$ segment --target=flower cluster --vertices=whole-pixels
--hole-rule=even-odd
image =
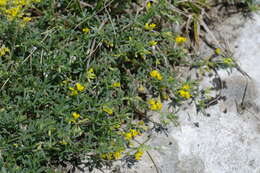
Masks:
[[[73,96],[78,95],[79,92],[83,92],[85,89],[85,87],[79,83],[76,83],[74,87],[69,87],[70,92],[69,95]]]
[[[223,63],[227,65],[233,65],[234,62],[233,62],[232,58],[223,58]]]
[[[180,96],[185,99],[187,99],[191,98],[190,90],[190,86],[188,85],[183,85],[183,87],[178,91]]]
[[[220,48],[216,48],[215,50],[215,54],[218,55],[222,54],[221,53],[221,49]]]
[[[103,111],[110,115],[114,114],[113,113],[113,109],[112,109],[107,106],[103,106]]]
[[[90,32],[90,29],[86,27],[82,29],[83,32],[87,34],[88,33]]]
[[[101,158],[107,160],[117,160],[121,158],[122,157],[122,153],[126,150],[124,149],[120,149],[120,150],[113,152],[105,153],[101,155]]]
[[[124,136],[125,140],[129,141],[130,140],[138,135],[140,135],[140,131],[139,133],[138,131],[134,129],[130,129],[130,131],[126,133],[124,133]]]
[[[162,80],[163,78],[161,74],[160,75],[159,71],[155,70],[153,70],[150,72],[150,76],[158,80]]]
[[[116,82],[111,85],[114,87],[120,87],[121,85],[121,83],[120,82]]]
[[[69,119],[68,122],[70,123],[74,123],[80,118],[80,114],[76,112],[74,112],[70,115],[73,117]]]
[[[91,68],[87,71],[86,76],[86,77],[89,81],[95,79],[96,77],[95,72],[94,74],[94,70],[95,69]]]
[[[175,39],[175,41],[177,44],[181,44],[186,42],[187,40],[187,38],[181,36],[177,36]]]
[[[138,149],[136,153],[135,152],[134,156],[136,160],[140,160],[144,153],[141,149]]]
[[[150,1],[148,1],[146,5],[147,10],[149,10],[150,9],[152,5]]]
[[[6,55],[6,53],[10,52],[10,49],[8,48],[3,45],[0,49],[0,57]]]
[[[72,115],[72,116],[76,121],[80,116],[81,115],[76,112],[73,112]]]
[[[39,0],[0,0],[0,14],[2,14],[7,17],[7,19],[11,21],[17,18],[20,19],[21,19],[22,23],[21,24],[23,25],[32,20],[31,19],[31,18],[27,16],[29,14],[25,13],[25,9],[30,7],[33,3],[37,3],[41,1]]]
[[[159,112],[162,108],[162,104],[161,101],[157,99],[156,101],[153,97],[152,99],[148,99],[150,100],[148,101],[150,110],[157,111],[155,110],[159,110]]]
[[[144,30],[152,31],[156,26],[156,24],[152,23],[151,24],[147,23],[146,23],[144,28],[146,29]]]
[[[153,40],[149,42],[150,47],[151,46],[153,46],[157,45],[158,42]]]

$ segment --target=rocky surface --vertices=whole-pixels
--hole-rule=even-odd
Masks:
[[[150,156],[146,153],[140,162],[130,169],[126,168],[122,166],[118,166],[115,172],[130,173],[232,173],[260,173],[260,95],[260,31],[260,14],[255,14],[252,19],[244,19],[241,15],[236,15],[226,20],[221,26],[216,29],[216,32],[220,32],[224,39],[225,43],[229,43],[230,49],[235,53],[234,55],[241,68],[253,79],[249,79],[237,71],[229,74],[224,71],[219,71],[222,80],[226,81],[226,87],[222,92],[227,99],[208,109],[209,116],[196,113],[195,108],[191,106],[179,113],[179,126],[170,126],[169,129],[168,137],[162,133],[154,134],[148,144],[155,148],[148,151]],[[205,81],[203,85],[207,87],[211,83]],[[246,93],[244,101],[243,96],[247,85]],[[104,172],[113,172],[110,170],[104,170]],[[243,108],[239,107],[243,101]],[[163,108],[167,111],[167,104]]]

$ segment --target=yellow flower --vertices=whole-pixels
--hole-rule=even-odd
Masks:
[[[152,105],[156,104],[156,100],[152,98],[153,99],[149,99],[148,103],[151,105]]]
[[[177,36],[175,39],[175,41],[177,44],[181,44],[186,42],[187,40],[187,38],[181,36]]]
[[[130,129],[130,134],[131,132],[132,137],[134,137],[140,134],[139,133],[138,131],[134,129]]]
[[[120,82],[116,82],[111,85],[114,87],[120,87],[121,85],[121,83]]]
[[[32,18],[30,17],[23,17],[22,21],[23,19],[23,23],[24,21],[26,23],[32,20]]]
[[[114,46],[113,42],[112,42],[108,40],[105,40],[103,41],[108,48],[113,48]]]
[[[80,84],[81,83],[76,83],[75,85],[77,90],[81,92],[85,90],[85,87]]]
[[[151,104],[150,107],[151,110],[157,110],[157,105],[155,104]]]
[[[89,80],[90,78],[90,80],[95,78],[96,76],[94,72],[94,69],[92,68],[90,68],[87,73],[87,75],[86,75]]]
[[[73,111],[72,116],[74,119],[75,120],[77,120],[80,116],[81,115],[75,112],[74,113]]]
[[[33,19],[29,17],[23,17],[22,20],[21,24],[20,22],[21,27],[23,27],[29,22]]]
[[[113,156],[111,153],[104,153],[106,154],[102,154],[101,157],[104,159],[108,160],[112,160]]]
[[[109,114],[110,115],[114,114],[113,113],[113,110],[110,108],[106,106],[104,106],[103,109],[103,111]]]
[[[113,156],[116,160],[121,158],[121,152],[119,151],[116,152],[115,153],[114,151]]]
[[[3,45],[0,49],[0,56],[4,56],[7,52],[10,52],[9,48],[7,48],[4,46]]]
[[[87,34],[88,33],[90,32],[90,29],[86,27],[82,29],[83,32]]]
[[[128,141],[132,139],[133,135],[132,137],[132,133],[126,133],[124,134],[125,140],[129,140]]]
[[[19,15],[20,11],[20,7],[18,6],[19,7],[15,7],[5,10],[5,13],[9,16],[7,16],[9,20],[12,20]]]
[[[152,23],[153,24],[149,24],[149,26],[152,30],[153,29],[156,27],[156,24]]]
[[[156,26],[156,24],[152,23],[150,24],[146,23],[144,28],[147,30],[152,31]]]
[[[134,156],[136,160],[140,160],[143,155],[144,152],[140,150],[138,150],[134,155]]]
[[[156,70],[152,70],[150,73],[150,76],[159,80],[162,80],[163,78],[160,73]]]
[[[146,6],[146,7],[148,11],[151,7],[151,2],[149,0]]]
[[[68,94],[72,96],[78,95],[78,91],[73,88],[74,87],[69,87],[69,90],[72,91]]]
[[[150,46],[154,46],[157,45],[158,42],[153,40],[154,41],[150,41],[149,44]]]
[[[215,51],[216,54],[219,55],[221,54],[221,49],[220,48],[216,48]]]
[[[88,72],[93,73],[94,73],[94,69],[92,68],[91,67],[88,71]]]
[[[104,159],[106,159],[106,154],[101,154],[101,158]]]
[[[234,62],[233,61],[232,58],[224,58],[223,61],[225,64],[230,65]]]
[[[182,89],[185,90],[189,90],[190,88],[190,86],[186,84],[187,85],[183,85]]]
[[[162,108],[162,104],[160,100],[156,100],[152,98],[153,99],[149,99],[148,103],[149,103],[151,111],[152,110],[161,110]]]
[[[147,22],[145,25],[145,29],[148,30],[150,30],[149,24]]]
[[[157,106],[157,110],[161,110],[162,108],[162,103],[159,101],[158,100],[156,104]]]
[[[192,95],[188,92],[190,91],[180,90],[179,91],[180,96],[186,99],[189,99],[191,96]]]
[[[59,142],[61,143],[59,144],[65,145],[69,144],[64,140],[63,140]]]

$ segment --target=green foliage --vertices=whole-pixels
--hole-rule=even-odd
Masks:
[[[186,38],[173,31],[171,24],[183,22],[181,15],[170,8],[172,4],[164,0],[152,3],[142,8],[132,8],[135,3],[131,1],[110,1],[102,0],[90,2],[75,0],[56,1],[52,0],[47,0],[32,4],[18,16],[10,20],[5,12],[1,11],[0,34],[1,45],[0,58],[0,165],[1,172],[55,172],[57,166],[71,164],[75,166],[85,164],[90,169],[108,164],[112,160],[129,157],[139,161],[143,145],[131,147],[130,142],[138,135],[145,132],[151,122],[145,113],[150,110],[161,112],[163,100],[171,100],[170,105],[176,110],[186,101],[195,101],[199,95],[198,82],[179,76],[180,67],[208,69],[223,67],[229,67],[233,60],[227,59],[221,59],[222,55],[218,55],[217,61],[195,61],[188,55]],[[185,4],[182,8],[200,13],[199,4]],[[176,122],[177,116],[175,111],[167,115],[168,119]],[[24,16],[29,16],[32,20],[24,21]],[[129,152],[130,156],[125,153]]]
[[[260,9],[260,5],[258,0],[214,0],[218,3],[223,3],[227,5],[234,5],[245,10],[246,11],[258,11]]]

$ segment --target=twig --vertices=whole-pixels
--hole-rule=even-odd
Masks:
[[[248,86],[248,82],[247,82],[245,87],[243,95],[242,100],[240,104],[241,108],[244,109],[245,107],[244,106],[244,102],[247,91]]]
[[[113,30],[115,36],[116,34],[115,27],[110,14],[109,13],[106,7],[105,6],[105,10],[111,23]]]
[[[33,47],[32,50],[28,56],[23,60],[21,64],[24,64],[30,57],[31,59],[31,57],[33,54],[37,49],[37,47]]]
[[[160,173],[159,169],[156,164],[151,155],[147,150],[146,152],[151,160],[155,168],[157,173]]]
[[[247,74],[249,73],[247,73],[243,70],[241,68],[238,64],[238,63],[234,61],[235,67],[238,71],[239,72],[243,75],[245,76],[251,80],[253,79]]]
[[[0,90],[2,90],[6,84],[10,79],[9,77],[4,83],[2,86]]]
[[[95,8],[93,7],[94,6],[90,4],[82,1],[78,2],[81,3],[79,4],[85,7]]]
[[[212,38],[213,40],[219,48],[221,47],[219,43],[214,35],[207,26],[203,20],[200,20],[200,23],[206,31],[208,34],[209,32],[209,34]]]

